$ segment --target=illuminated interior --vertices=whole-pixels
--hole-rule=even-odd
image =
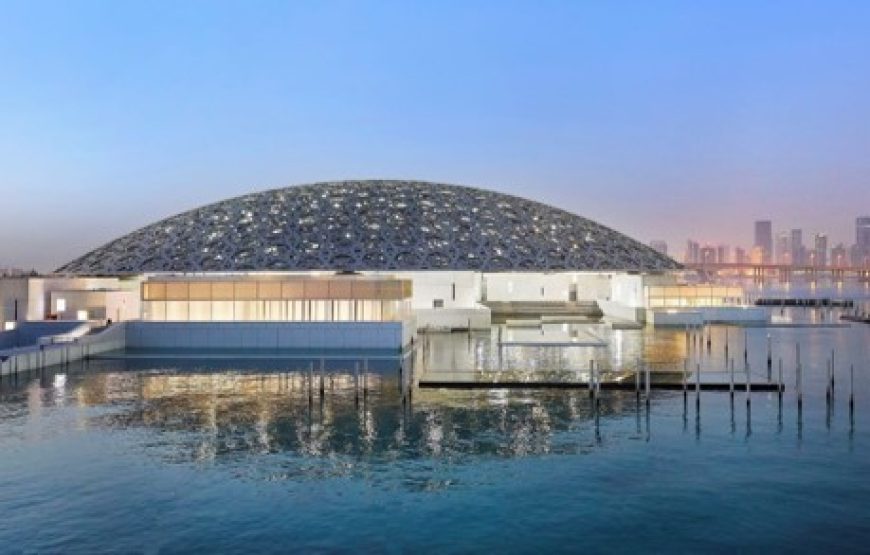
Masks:
[[[398,321],[410,317],[412,288],[410,280],[365,278],[359,277],[315,278],[296,277],[268,279],[259,278],[195,279],[149,279],[141,285],[143,320],[160,321]]]
[[[680,308],[737,306],[744,303],[743,289],[739,287],[732,287],[708,285],[670,285],[666,286],[646,286],[646,302],[648,308]]]

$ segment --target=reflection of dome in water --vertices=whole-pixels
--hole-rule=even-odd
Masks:
[[[60,268],[58,272],[81,274],[117,274],[147,272],[174,272],[272,270],[467,270],[492,271],[525,270],[666,270],[680,267],[673,260],[628,237],[599,224],[557,208],[513,196],[468,187],[409,181],[342,181],[275,189],[226,200],[173,216],[122,237]]]

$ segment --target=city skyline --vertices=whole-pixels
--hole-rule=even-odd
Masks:
[[[703,242],[691,237],[684,241],[684,247],[680,255],[672,251],[672,256],[686,263],[735,262],[816,266],[843,265],[866,266],[870,260],[870,216],[857,216],[854,220],[853,237],[852,241],[832,241],[830,235],[822,231],[814,231],[810,233],[803,227],[776,228],[773,221],[769,219],[755,221],[753,227],[754,231],[753,240],[749,245],[725,242]],[[654,243],[662,245],[666,251],[670,250],[668,244],[660,240],[654,240],[649,244],[655,248]]]
[[[298,183],[345,179],[402,178],[469,185],[541,200],[619,230],[641,241],[665,239],[674,251],[689,236],[710,242],[751,243],[751,222],[763,216],[828,233],[834,243],[850,238],[854,212],[867,213],[870,135],[864,122],[870,119],[869,5],[851,2],[771,4],[740,2],[717,5],[648,4],[620,10],[610,6],[578,3],[461,5],[263,4],[247,8],[214,2],[204,9],[195,4],[53,4],[49,10],[29,2],[9,2],[0,25],[4,86],[1,91],[0,188],[7,209],[0,221],[0,265],[53,270],[75,255],[148,223],[220,199]]]

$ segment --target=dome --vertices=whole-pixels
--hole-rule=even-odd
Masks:
[[[59,268],[57,272],[84,275],[113,275],[153,272],[355,270],[466,270],[489,271],[626,270],[663,270],[680,268],[675,261],[612,229],[560,209],[517,197],[469,187],[412,181],[370,181],[329,182],[275,189],[222,201],[164,219],[117,239]]]

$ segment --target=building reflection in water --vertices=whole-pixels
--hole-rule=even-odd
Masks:
[[[640,436],[641,429],[633,424],[643,409],[632,392],[603,394],[597,419],[587,391],[534,391],[496,389],[472,391],[420,389],[411,385],[422,373],[441,368],[528,372],[587,370],[590,358],[604,369],[630,370],[639,356],[650,363],[680,364],[686,349],[684,332],[659,333],[652,337],[643,332],[597,328],[589,332],[598,335],[608,346],[557,349],[550,346],[513,346],[500,354],[491,334],[433,334],[426,340],[435,348],[418,348],[412,359],[371,361],[370,370],[356,375],[353,362],[330,360],[323,373],[305,363],[274,360],[221,362],[166,360],[97,360],[42,375],[19,386],[7,382],[0,386],[4,409],[14,405],[21,418],[41,419],[54,409],[74,408],[77,428],[97,430],[142,430],[142,449],[165,460],[203,464],[240,464],[258,456],[250,471],[284,476],[350,473],[377,462],[434,460],[458,462],[474,457],[512,457],[558,453],[575,453],[595,449],[601,440],[597,427],[599,422],[628,422],[629,426],[610,426],[610,435]],[[263,461],[272,461],[276,467],[262,470]],[[497,370],[498,359],[509,370]]]
[[[573,453],[595,447],[593,406],[586,391],[532,391],[504,390],[470,391],[414,390],[409,400],[402,395],[397,374],[370,372],[366,377],[368,392],[359,392],[353,372],[334,370],[324,374],[324,395],[319,392],[320,375],[306,372],[202,370],[159,370],[117,369],[125,363],[91,362],[91,369],[43,376],[39,381],[17,389],[4,383],[4,405],[19,399],[23,416],[38,419],[53,409],[74,407],[79,427],[105,431],[142,429],[149,452],[169,461],[204,463],[236,462],[249,456],[276,455],[297,472],[325,472],[324,465],[311,462],[312,457],[326,460],[331,473],[351,472],[357,463],[438,458],[461,462],[463,457],[477,456],[510,457],[552,453]],[[607,395],[600,408],[602,418],[633,416],[636,409],[633,393]]]

